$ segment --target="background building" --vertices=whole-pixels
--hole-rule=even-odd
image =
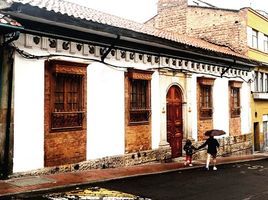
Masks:
[[[240,10],[224,9],[214,7],[208,4],[201,4],[198,6],[188,6],[186,0],[158,0],[158,14],[153,18],[147,22],[147,24],[159,28],[200,38],[211,43],[216,44],[229,49],[246,56],[250,59],[258,60],[261,64],[256,68],[251,81],[251,105],[252,111],[251,124],[252,134],[254,142],[254,149],[258,151],[267,148],[267,126],[268,100],[266,96],[267,94],[267,63],[268,59],[267,48],[267,18],[258,12],[250,8],[244,8]],[[240,134],[239,128],[239,123],[233,119],[229,124],[233,124],[230,128],[230,135]]]

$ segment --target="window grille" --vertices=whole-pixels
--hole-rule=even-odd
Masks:
[[[81,129],[83,124],[83,120],[84,112],[82,107],[83,103],[83,96],[82,92],[83,80],[83,76],[74,74],[54,73],[54,100],[53,107],[51,115],[52,115],[51,120],[52,125],[51,126],[52,130],[73,129]]]
[[[150,106],[150,100],[149,85],[150,85],[148,80],[130,79],[130,123],[140,123],[149,122],[151,109]]]
[[[128,121],[129,125],[144,124],[149,124],[150,122],[151,110],[151,85],[152,71],[146,70],[132,69],[128,69],[127,77],[128,89],[127,101],[128,103],[127,109],[128,115]]]

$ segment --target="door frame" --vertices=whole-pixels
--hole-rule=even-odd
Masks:
[[[176,87],[179,91],[181,96],[181,113],[182,129],[182,134],[181,140],[180,142],[182,147],[183,138],[184,139],[185,137],[185,121],[186,123],[185,118],[186,120],[185,113],[185,107],[186,109],[185,104],[186,106],[185,102],[185,98],[184,94],[185,94],[183,91],[182,87],[178,84],[171,84],[167,89],[165,99],[166,97],[166,111],[168,110],[167,105],[167,96],[169,92],[172,87]],[[166,114],[166,133],[167,143],[168,141],[168,132],[167,130],[168,126],[167,119],[168,115],[167,117],[167,111]],[[175,158],[175,156],[173,155],[170,156],[173,158]],[[179,157],[182,156],[182,151],[181,154],[180,153]],[[183,152],[183,149],[181,149],[182,150]]]
[[[254,151],[260,151],[259,136],[260,131],[259,122],[254,122],[253,127],[254,131],[253,129],[254,133]]]

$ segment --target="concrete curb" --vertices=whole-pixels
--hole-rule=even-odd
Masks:
[[[151,172],[139,173],[132,175],[127,175],[119,176],[111,178],[104,178],[100,180],[85,181],[85,182],[69,184],[61,185],[50,187],[41,188],[27,191],[17,192],[12,192],[4,194],[0,194],[0,199],[4,199],[16,196],[22,195],[44,193],[54,192],[57,190],[66,190],[79,187],[83,187],[89,184],[99,183],[116,180],[122,179],[133,178],[131,177],[145,176],[164,173],[165,173],[188,170],[201,168],[205,167],[205,161],[198,161],[199,163],[191,167],[181,167],[174,169],[162,170]],[[236,163],[241,163],[251,161],[261,160],[268,159],[268,153],[267,155],[261,156],[256,156],[251,158],[241,159],[226,161],[220,161],[216,164],[219,166],[220,165],[224,165]]]

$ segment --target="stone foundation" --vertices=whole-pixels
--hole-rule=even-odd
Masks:
[[[115,156],[105,157],[98,159],[90,160],[74,164],[51,167],[25,172],[15,173],[9,177],[34,176],[48,174],[52,174],[66,172],[71,172],[95,169],[116,168],[129,166],[140,165],[148,163],[159,162],[171,162],[171,148],[166,146],[157,149],[144,151]],[[246,134],[244,135],[234,136],[230,136],[217,139],[220,143],[220,147],[218,153],[218,157],[225,156],[242,155],[253,154],[252,134]],[[196,160],[202,160],[206,159],[206,150],[205,148],[194,154],[193,159]],[[204,141],[200,141],[198,142],[193,142],[193,146],[199,147]],[[185,156],[185,152],[183,152],[183,156]]]
[[[71,172],[95,169],[115,168],[130,166],[139,165],[147,163],[160,162],[167,162],[171,161],[171,147],[160,147],[162,148],[151,150],[143,151],[122,155],[115,156],[105,157],[98,159],[90,160],[74,164],[64,165],[52,167],[48,167],[41,169],[25,172],[15,173],[9,177],[13,177],[12,178],[24,176],[35,176],[39,175],[52,174],[66,172]]]

